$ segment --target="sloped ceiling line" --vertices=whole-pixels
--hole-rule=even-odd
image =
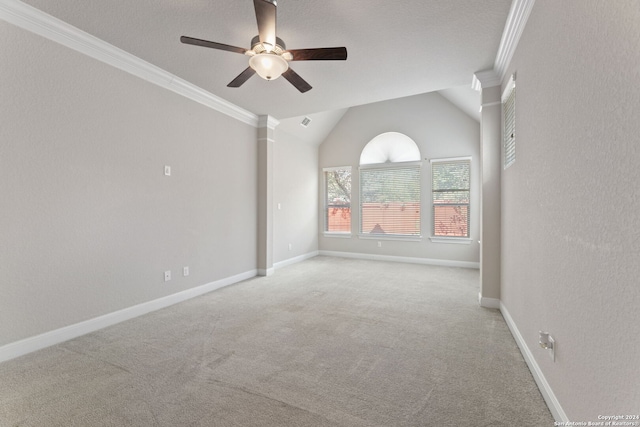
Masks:
[[[181,95],[252,126],[258,127],[258,116],[206,91],[199,87],[104,41],[18,0],[0,0],[0,19],[105,63],[140,78]]]

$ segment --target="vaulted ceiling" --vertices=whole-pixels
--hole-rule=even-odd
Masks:
[[[300,61],[291,63],[291,67],[314,87],[311,91],[301,94],[283,78],[268,82],[255,75],[240,88],[228,88],[227,84],[248,66],[248,57],[241,54],[182,44],[179,36],[186,35],[250,49],[251,38],[257,34],[256,19],[252,0],[138,0],[134,1],[116,0],[95,1],[77,0],[23,0],[29,4],[241,107],[258,115],[268,114],[280,119],[340,109],[390,99],[470,85],[473,72],[492,69],[512,0],[323,0],[278,0],[277,19],[277,34],[290,49],[345,46],[349,52],[347,61]],[[455,101],[457,93],[444,91],[444,95]]]

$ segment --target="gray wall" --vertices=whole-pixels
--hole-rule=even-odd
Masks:
[[[517,72],[516,127],[517,160],[502,176],[502,301],[512,317],[569,419],[576,421],[597,420],[598,415],[640,414],[640,231],[640,198],[638,190],[640,179],[640,150],[638,145],[640,132],[640,10],[636,2],[606,2],[591,0],[537,0],[507,74]],[[557,339],[556,363],[537,344],[538,330],[547,330]]]
[[[256,268],[256,129],[156,86],[25,31],[0,21],[2,56],[0,63],[0,193],[1,197],[0,232],[0,345],[69,325]],[[163,271],[172,270],[174,280],[164,283]],[[163,176],[164,164],[172,166],[172,177]],[[191,276],[182,278],[182,266],[190,266]]]
[[[320,189],[319,206],[321,211],[324,205],[323,196],[322,167],[352,166],[352,228],[353,236],[349,239],[320,236],[319,250],[457,261],[478,263],[479,259],[478,237],[479,227],[480,165],[479,161],[480,129],[478,123],[437,93],[431,93],[350,108],[320,147]],[[361,151],[368,142],[379,134],[392,131],[406,134],[416,142],[424,159],[472,156],[472,188],[470,229],[472,240],[470,245],[435,243],[430,241],[432,215],[429,201],[431,196],[430,167],[428,161],[423,161],[422,175],[423,199],[423,210],[421,218],[423,239],[419,242],[395,241],[382,241],[382,247],[378,248],[376,240],[359,239],[359,214],[357,205],[359,198],[358,168]],[[324,217],[319,214],[319,226],[322,233]]]
[[[317,196],[318,186],[317,166],[318,162],[318,146],[303,141],[299,138],[276,127],[275,131],[274,154],[274,183],[273,192],[274,196],[273,249],[273,258],[274,264],[293,258],[310,254],[318,251],[318,200]]]

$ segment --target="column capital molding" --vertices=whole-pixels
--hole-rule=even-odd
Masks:
[[[499,75],[492,69],[488,70],[476,72],[473,76],[472,83],[472,88],[477,91],[479,91],[484,88],[485,89],[489,87],[498,86],[501,84],[501,79]]]
[[[273,130],[274,130],[277,125],[279,125],[280,121],[269,115],[262,115],[258,117],[258,127],[261,128],[267,128]]]

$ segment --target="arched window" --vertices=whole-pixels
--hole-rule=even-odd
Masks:
[[[360,161],[360,165],[407,162],[417,161],[421,160],[420,152],[415,142],[409,136],[396,132],[386,132],[375,137],[365,146],[361,154]]]
[[[420,185],[421,155],[416,143],[406,135],[395,132],[388,132],[373,138],[363,149],[360,159],[360,233],[364,235],[398,237],[419,237],[421,233],[420,217],[421,213],[421,189]]]

